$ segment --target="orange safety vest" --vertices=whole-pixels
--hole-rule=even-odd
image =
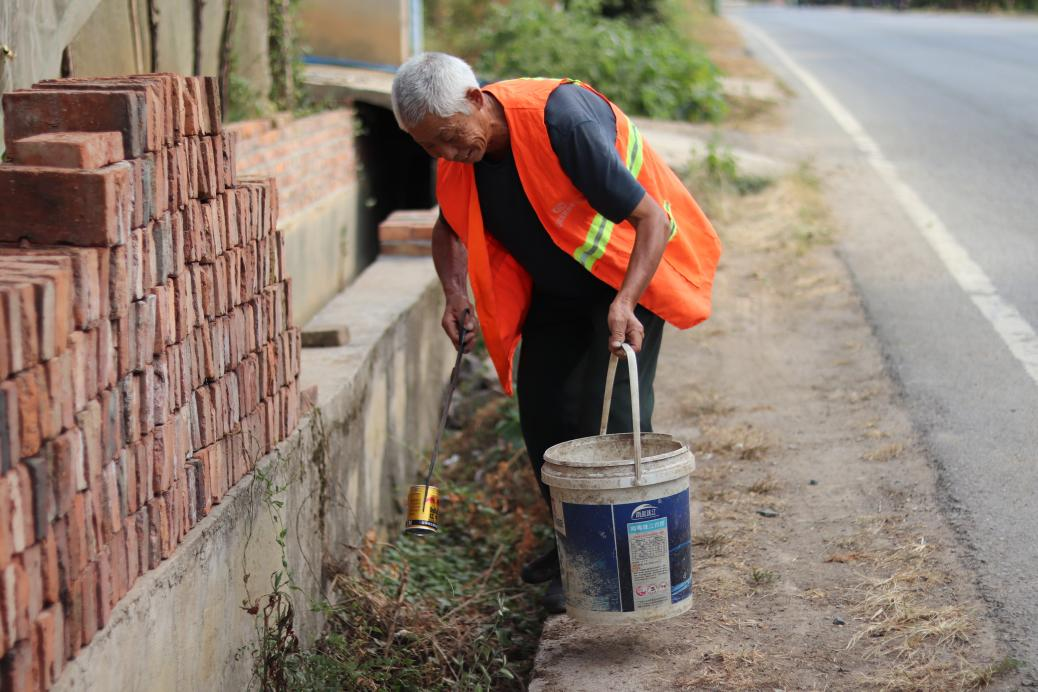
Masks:
[[[545,123],[545,108],[550,94],[560,85],[574,80],[546,79],[521,79],[498,82],[485,87],[503,106],[510,134],[510,142],[522,187],[538,217],[556,245],[610,286],[620,289],[635,241],[635,229],[628,221],[614,224],[595,210],[567,176],[553,150]],[[711,287],[721,249],[719,240],[710,223],[681,181],[648,145],[632,121],[610,101],[617,122],[616,149],[629,170],[669,216],[670,238],[659,266],[639,303],[668,322],[684,330],[703,321],[710,315]],[[485,232],[472,165],[440,159],[438,166],[437,197],[443,216],[467,248],[469,275],[486,346],[505,392],[512,394],[512,361],[530,302],[532,281],[527,272],[492,235]]]

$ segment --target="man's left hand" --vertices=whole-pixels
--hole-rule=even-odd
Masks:
[[[610,306],[607,319],[610,332],[608,348],[613,354],[619,356],[624,356],[622,344],[626,342],[631,346],[636,353],[640,351],[644,334],[644,327],[635,315],[634,306],[630,301],[618,295]]]

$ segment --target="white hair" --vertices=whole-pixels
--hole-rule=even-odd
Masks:
[[[454,56],[436,52],[424,52],[411,57],[397,71],[393,81],[391,93],[394,115],[401,128],[407,129],[418,124],[430,113],[445,118],[458,113],[471,113],[471,107],[465,96],[470,88],[480,88],[475,75],[469,64]]]

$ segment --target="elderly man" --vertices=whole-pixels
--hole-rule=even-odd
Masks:
[[[498,82],[481,89],[470,67],[459,58],[440,53],[422,53],[402,64],[393,82],[392,99],[397,122],[432,156],[438,159],[437,194],[441,212],[432,234],[433,259],[447,300],[442,326],[458,348],[470,348],[475,325],[467,286],[470,282],[486,346],[505,392],[512,394],[513,356],[521,339],[517,384],[521,428],[535,474],[551,509],[550,493],[539,477],[545,449],[562,441],[597,434],[610,352],[621,356],[624,341],[639,352],[640,428],[650,432],[655,370],[665,321],[685,329],[708,318],[714,270],[721,250],[717,235],[684,186],[644,141],[632,121],[605,97],[577,81],[557,79],[521,79]],[[549,612],[563,612],[565,603],[555,548],[523,567],[522,578],[529,583],[551,582],[544,603]],[[627,372],[620,371],[616,379],[608,431],[625,433],[633,428]],[[460,323],[469,329],[465,344],[458,344]]]

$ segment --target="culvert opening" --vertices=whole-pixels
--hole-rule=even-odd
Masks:
[[[363,264],[371,263],[378,254],[378,226],[391,212],[401,209],[426,209],[435,205],[435,162],[408,134],[399,129],[391,109],[359,102],[355,105],[359,128],[356,139],[359,169],[359,227],[361,231],[360,253]]]

